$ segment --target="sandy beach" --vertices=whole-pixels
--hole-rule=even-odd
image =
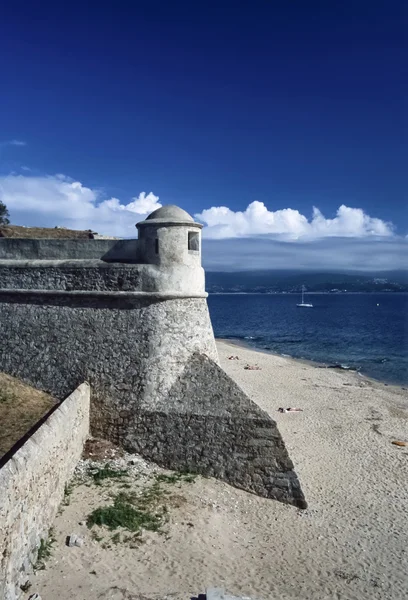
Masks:
[[[85,521],[93,509],[108,502],[116,489],[141,489],[156,479],[162,470],[135,457],[125,455],[114,463],[130,467],[125,483],[111,481],[99,486],[86,482],[73,488],[54,526],[55,542],[44,568],[30,578],[32,585],[26,597],[35,592],[44,600],[189,600],[204,592],[207,586],[222,586],[232,594],[262,600],[317,600],[336,599],[405,600],[408,596],[408,446],[395,446],[392,441],[408,441],[408,391],[376,382],[351,372],[328,369],[218,341],[220,364],[253,400],[276,420],[300,479],[309,507],[303,511],[235,489],[219,481],[198,477],[194,482],[180,481],[162,484],[168,492],[168,518],[162,534],[151,532],[143,533],[141,543],[134,543],[121,534],[112,541],[112,532],[87,527]],[[68,547],[64,540],[73,532],[85,540],[81,547]],[[280,413],[279,407],[298,407],[302,412]],[[245,365],[258,366],[260,370],[246,370]],[[240,360],[228,360],[230,355],[238,356]]]

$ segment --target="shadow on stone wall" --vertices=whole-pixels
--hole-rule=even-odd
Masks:
[[[234,486],[267,498],[275,499],[303,509],[307,506],[300,484],[276,424],[267,413],[258,407],[220,367],[204,355],[194,354],[164,401],[152,411],[142,411],[133,417],[133,425],[128,424],[127,432],[121,443],[128,449],[136,451],[164,467],[216,477]]]

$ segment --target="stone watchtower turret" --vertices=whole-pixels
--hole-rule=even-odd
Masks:
[[[201,265],[201,233],[202,225],[194,222],[191,216],[184,210],[174,205],[167,205],[158,209],[149,215],[145,221],[137,223],[139,243],[139,262],[161,267],[162,274],[161,291],[184,292],[188,295],[201,295],[205,293],[205,280],[204,271]]]

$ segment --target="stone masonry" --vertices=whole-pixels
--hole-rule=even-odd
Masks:
[[[88,384],[82,384],[52,412],[29,438],[7,461],[7,454],[0,464],[0,599],[5,600],[15,600],[21,596],[20,584],[25,583],[32,570],[32,563],[36,561],[41,539],[46,540],[64,495],[64,484],[70,479],[81,456],[84,442],[89,434],[89,400],[90,392]]]
[[[139,240],[26,240],[19,248],[14,238],[11,254],[9,240],[0,240],[0,369],[62,399],[84,380],[91,384],[91,428],[94,435],[103,436],[168,468],[187,470],[215,476],[246,490],[305,508],[305,502],[299,483],[275,422],[246,396],[238,386],[219,368],[216,347],[207,307],[201,258],[200,226],[178,207],[163,207],[139,224]]]

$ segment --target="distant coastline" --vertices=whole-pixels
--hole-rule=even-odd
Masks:
[[[316,272],[287,270],[263,271],[251,270],[253,271],[221,272],[206,271],[206,287],[208,293],[251,293],[274,294],[299,294],[304,285],[308,293],[318,294],[370,293],[395,293],[408,292],[408,271],[403,270],[386,272],[367,273]]]
[[[408,289],[406,290],[386,290],[380,291],[376,290],[370,291],[339,291],[335,292],[329,291],[310,291],[306,294],[310,296],[319,295],[360,295],[391,294],[408,295]],[[299,295],[299,291],[291,291],[275,292],[267,291],[263,292],[259,291],[226,291],[220,292],[207,290],[208,295],[291,295],[295,296]]]

